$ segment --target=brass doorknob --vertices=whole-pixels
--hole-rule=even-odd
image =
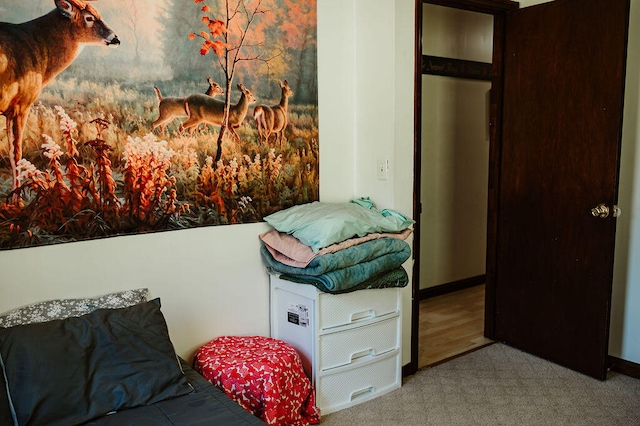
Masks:
[[[591,211],[592,216],[601,218],[603,219],[608,217],[609,215],[609,208],[604,204],[602,203],[596,207],[592,208]]]
[[[610,215],[610,211],[609,207],[602,203],[596,207],[592,208],[591,211],[592,216],[603,219],[608,217]],[[613,217],[616,218],[621,215],[621,210],[618,205],[613,205]]]

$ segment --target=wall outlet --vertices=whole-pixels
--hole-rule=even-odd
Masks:
[[[389,160],[387,159],[379,159],[377,162],[377,172],[378,180],[388,180],[389,164]]]

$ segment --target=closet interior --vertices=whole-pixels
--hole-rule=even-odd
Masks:
[[[484,284],[486,268],[487,216],[489,153],[489,95],[491,88],[493,36],[493,15],[424,3],[422,13],[422,92],[420,191],[421,214],[420,219],[420,284],[419,347],[418,368],[434,364],[490,343],[484,336]]]

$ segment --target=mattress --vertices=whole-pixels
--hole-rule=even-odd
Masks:
[[[183,368],[189,382],[196,391],[173,399],[163,401],[147,406],[121,411],[84,424],[90,426],[179,426],[230,425],[265,425],[262,421],[245,410],[234,401],[193,370],[185,361],[181,360]]]

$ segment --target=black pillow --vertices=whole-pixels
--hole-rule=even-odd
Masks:
[[[36,324],[22,325],[0,330],[0,356],[8,387],[9,399],[15,412],[15,420],[17,425],[60,425],[68,426],[82,423],[114,411],[146,405],[188,393],[192,390],[179,364],[172,344],[169,339],[166,323],[160,309],[160,299],[120,309],[101,309],[82,316]]]

